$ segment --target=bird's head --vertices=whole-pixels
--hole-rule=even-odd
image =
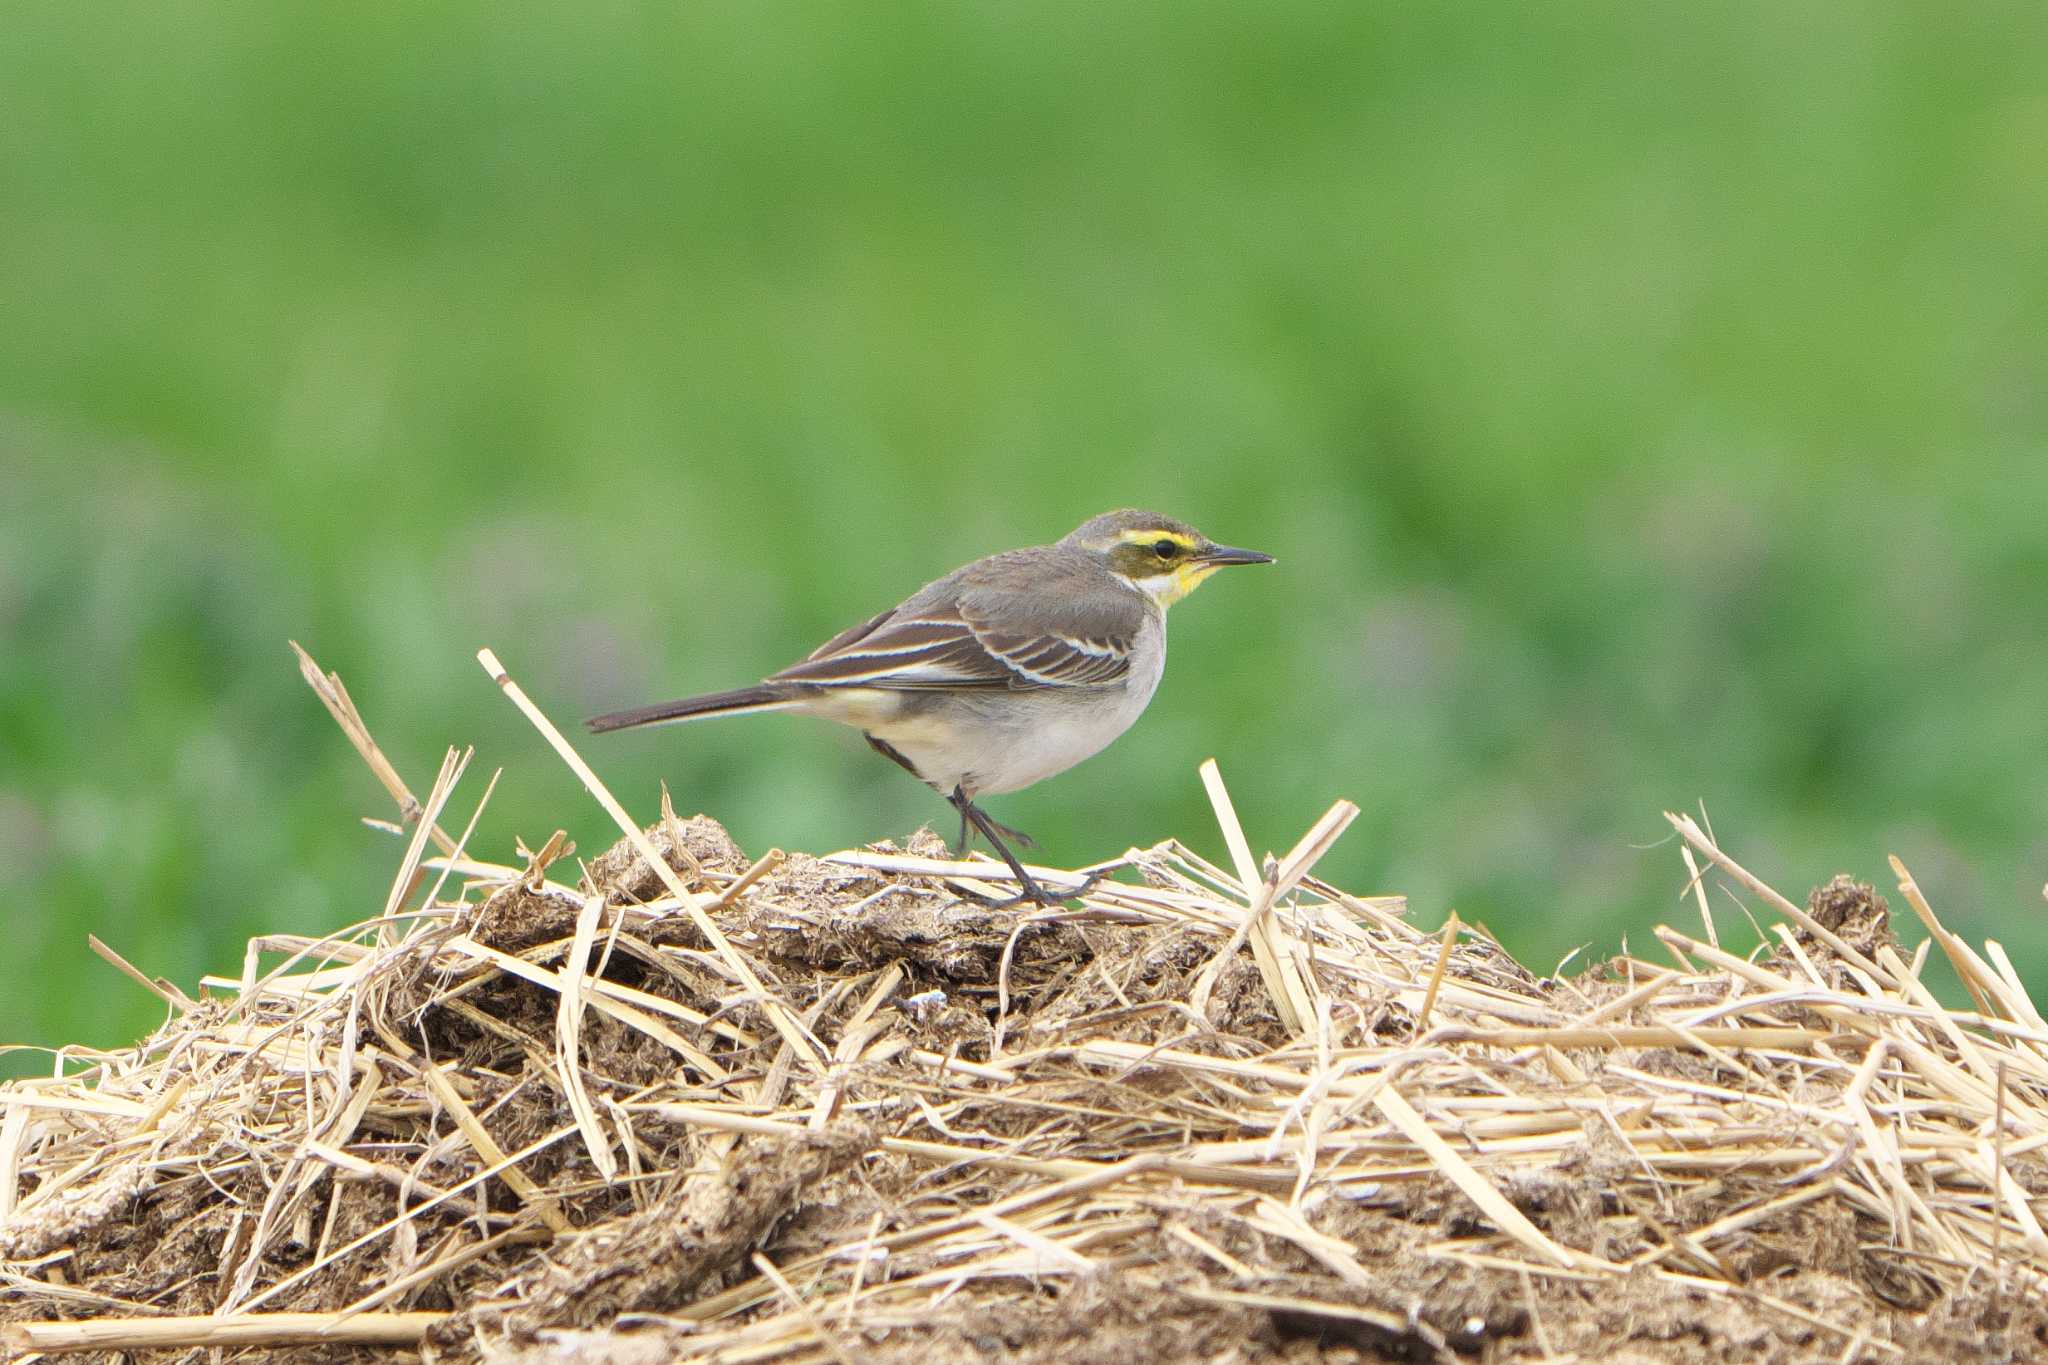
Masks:
[[[1097,555],[1110,570],[1164,609],[1184,597],[1217,569],[1228,566],[1272,562],[1272,556],[1256,551],[1219,545],[1186,524],[1156,513],[1127,509],[1096,516],[1067,535],[1061,543]]]

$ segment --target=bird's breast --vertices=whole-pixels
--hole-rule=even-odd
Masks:
[[[812,714],[860,729],[879,738],[910,761],[919,776],[943,794],[961,786],[975,796],[1015,791],[1062,772],[1103,749],[1132,725],[1147,707],[1163,675],[1165,640],[1163,614],[1151,614],[1134,640],[1131,669],[1118,684],[1096,687],[1056,687],[1022,690],[834,688],[818,690],[804,705]]]
[[[976,794],[996,794],[1023,789],[1076,765],[1104,749],[1133,724],[1149,704],[1163,673],[1165,646],[1163,619],[1154,615],[1142,627],[1133,652],[1131,669],[1119,686],[1098,688],[1056,689],[1008,694],[1008,705],[982,703],[981,723],[957,730],[975,738],[949,755],[950,766],[962,774],[961,782]]]

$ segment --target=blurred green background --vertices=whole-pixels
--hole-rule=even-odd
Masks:
[[[1221,857],[1194,765],[1217,755],[1256,843],[1284,849],[1338,795],[1365,808],[1324,869],[1354,890],[1408,892],[1426,925],[1455,905],[1543,970],[1581,943],[1603,956],[1662,918],[1696,924],[1659,810],[1702,803],[1733,851],[1794,897],[1839,869],[1890,884],[1883,855],[1903,855],[1957,930],[2002,938],[2047,988],[2048,378],[2048,13],[2036,7],[952,3],[875,6],[10,5],[0,69],[0,1039],[116,1044],[156,1021],[154,1002],[89,955],[88,931],[180,983],[236,964],[251,933],[327,930],[381,909],[400,844],[356,822],[390,807],[293,668],[287,636],[342,673],[387,751],[422,792],[448,743],[480,746],[457,825],[496,765],[508,769],[476,838],[487,857],[565,825],[587,854],[610,843],[607,821],[472,661],[488,642],[558,719],[751,680],[965,558],[1053,537],[1109,506],[1152,505],[1282,561],[1214,583],[1176,612],[1169,679],[1147,718],[1103,758],[992,809],[1074,863],[1175,834]],[[653,815],[658,781],[727,821],[745,848],[832,849],[944,820],[944,806],[835,728],[781,717],[589,740],[583,750],[640,815]]]

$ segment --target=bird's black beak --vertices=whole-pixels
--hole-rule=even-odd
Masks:
[[[1195,557],[1202,563],[1221,566],[1259,564],[1275,562],[1273,556],[1253,550],[1219,545],[1211,545],[1202,549]]]

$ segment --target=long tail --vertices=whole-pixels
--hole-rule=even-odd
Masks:
[[[766,684],[658,703],[595,717],[585,723],[591,731],[600,733],[628,728],[680,722],[715,716],[744,714],[788,709],[802,705],[805,699],[802,693],[790,687]]]

